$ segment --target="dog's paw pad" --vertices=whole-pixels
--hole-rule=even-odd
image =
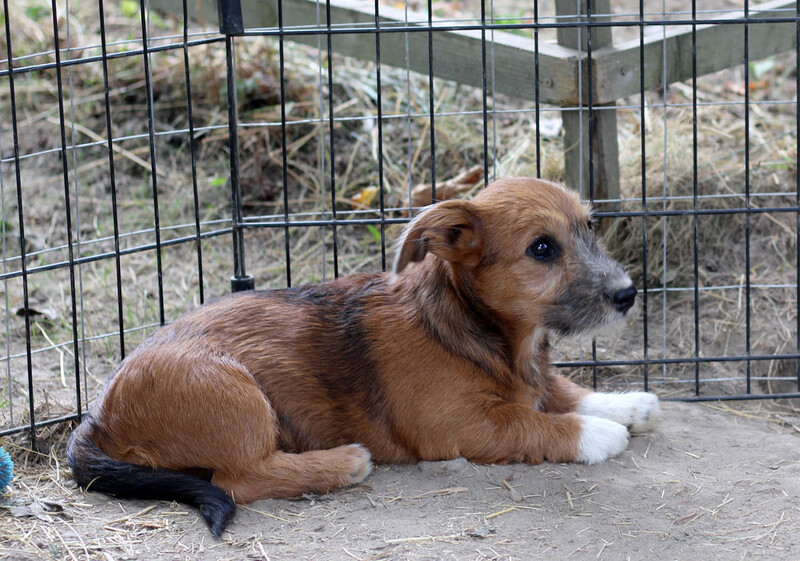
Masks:
[[[344,478],[344,484],[349,485],[355,484],[361,482],[372,472],[371,452],[363,446],[359,444],[354,444],[343,447],[348,457],[349,470]]]
[[[621,453],[627,447],[629,436],[628,429],[622,424],[603,418],[591,416],[581,416],[582,422],[577,461],[582,463],[591,464],[602,462]]]

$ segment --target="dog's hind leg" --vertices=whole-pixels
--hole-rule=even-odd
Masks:
[[[179,471],[199,468],[213,472],[211,482],[221,488],[241,504],[264,498],[295,497],[307,493],[323,492],[362,481],[371,470],[370,453],[362,446],[347,446],[298,454],[288,454],[278,450],[276,415],[272,405],[246,367],[225,355],[204,349],[191,341],[186,343],[171,343],[168,354],[164,352],[141,353],[127,364],[114,381],[101,410],[105,430],[114,440],[97,443],[125,462]]]
[[[238,504],[244,504],[265,498],[282,498],[297,497],[307,493],[325,493],[342,486],[355,484],[363,480],[370,472],[372,467],[369,450],[359,445],[348,445],[326,450],[311,451],[297,454],[275,451],[255,462],[245,470],[236,472],[219,470],[214,473],[212,482],[230,494]]]
[[[155,347],[131,357],[115,377],[97,413],[95,442],[112,457],[122,461],[178,471],[196,469],[216,471],[245,469],[257,458],[264,457],[277,449],[277,421],[273,408],[246,367],[221,353],[206,349],[192,341],[176,341],[165,347]]]

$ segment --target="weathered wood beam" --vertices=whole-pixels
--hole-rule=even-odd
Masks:
[[[487,76],[494,76],[494,92],[529,100],[535,99],[534,39],[500,31],[486,31]],[[427,14],[408,12],[409,25],[405,24],[405,11],[380,5],[381,45],[381,63],[390,66],[409,69],[422,74],[428,74],[428,44],[426,31],[396,32],[391,29],[398,27],[427,26]],[[446,32],[435,31],[433,38],[434,76],[476,87],[482,87],[482,42],[480,30],[451,30]],[[560,105],[577,102],[577,52],[558,45],[539,42],[540,75],[539,88],[540,103]],[[309,0],[283,0],[284,32],[288,39],[316,47],[321,36],[325,48],[324,30],[326,23],[325,6]],[[373,3],[356,0],[331,0],[331,20],[333,28],[374,28],[375,19]],[[334,33],[331,48],[337,54],[375,62],[375,31],[355,33]],[[266,28],[274,34],[277,20],[275,0],[242,0],[243,18],[247,29]],[[190,0],[190,18],[215,24],[217,20],[216,0]],[[181,14],[181,0],[149,0],[152,7],[174,14]],[[453,25],[434,18],[433,28],[445,28]],[[493,57],[488,54],[493,49]]]
[[[593,102],[603,104],[640,93],[640,43],[639,38],[606,47],[593,52],[594,88]],[[664,64],[664,49],[666,49],[666,84],[692,79],[692,25],[673,26],[667,25],[666,37],[661,33],[648,33],[645,37],[643,54],[644,58],[645,90],[651,90],[663,86]],[[721,23],[696,25],[697,54],[697,75],[700,76],[744,64],[744,24]],[[750,60],[756,60],[794,49],[796,42],[796,28],[794,22],[759,22],[749,24]],[[790,18],[795,15],[796,2],[774,0],[766,3],[751,6],[750,19]],[[744,18],[743,11],[724,15],[716,20],[735,20]]]
[[[565,182],[580,193],[582,197],[597,199],[618,199],[620,195],[620,180],[617,132],[617,118],[614,101],[599,105],[592,95],[592,111],[588,110],[589,96],[584,94],[579,110],[575,110],[577,100],[561,104],[567,109],[561,112],[564,131],[564,154]],[[587,54],[589,29],[585,27],[564,27],[558,29],[558,43]],[[563,22],[575,23],[588,22],[586,0],[578,3],[574,0],[556,0],[556,11]],[[612,27],[591,27],[592,48],[601,48],[612,43]],[[611,9],[609,0],[592,0],[592,13],[609,14]],[[584,87],[588,89],[587,71],[588,61],[584,58],[581,62]],[[608,21],[608,18],[591,17],[592,23]],[[594,49],[592,55],[592,66],[597,63]],[[604,210],[616,208],[608,205]]]

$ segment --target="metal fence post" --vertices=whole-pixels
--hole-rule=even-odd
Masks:
[[[249,290],[254,289],[254,277],[246,274],[244,246],[244,228],[242,218],[241,189],[239,169],[238,120],[236,85],[236,75],[233,36],[242,34],[244,30],[241,4],[240,0],[217,0],[219,18],[220,32],[226,36],[227,99],[228,107],[229,146],[230,154],[230,176],[232,219],[232,233],[234,274],[231,280],[231,287],[233,292]]]
[[[217,0],[218,16],[218,20],[221,33],[229,36],[234,35],[242,34],[244,30],[241,4],[241,0]]]

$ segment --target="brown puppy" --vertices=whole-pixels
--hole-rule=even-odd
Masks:
[[[586,391],[549,370],[549,332],[563,335],[597,329],[625,316],[637,293],[625,271],[601,249],[589,210],[572,191],[551,183],[530,179],[505,179],[485,189],[472,201],[452,200],[429,207],[408,225],[399,241],[392,273],[352,276],[314,287],[233,294],[209,303],[156,332],[118,367],[91,416],[78,427],[69,442],[68,461],[80,486],[125,497],[174,499],[199,507],[214,534],[219,535],[233,515],[236,503],[322,492],[361,481],[370,473],[370,456],[381,462],[411,462],[463,457],[476,462],[600,462],[624,450],[631,430],[646,430],[658,415],[658,399],[650,393],[602,394]]]

